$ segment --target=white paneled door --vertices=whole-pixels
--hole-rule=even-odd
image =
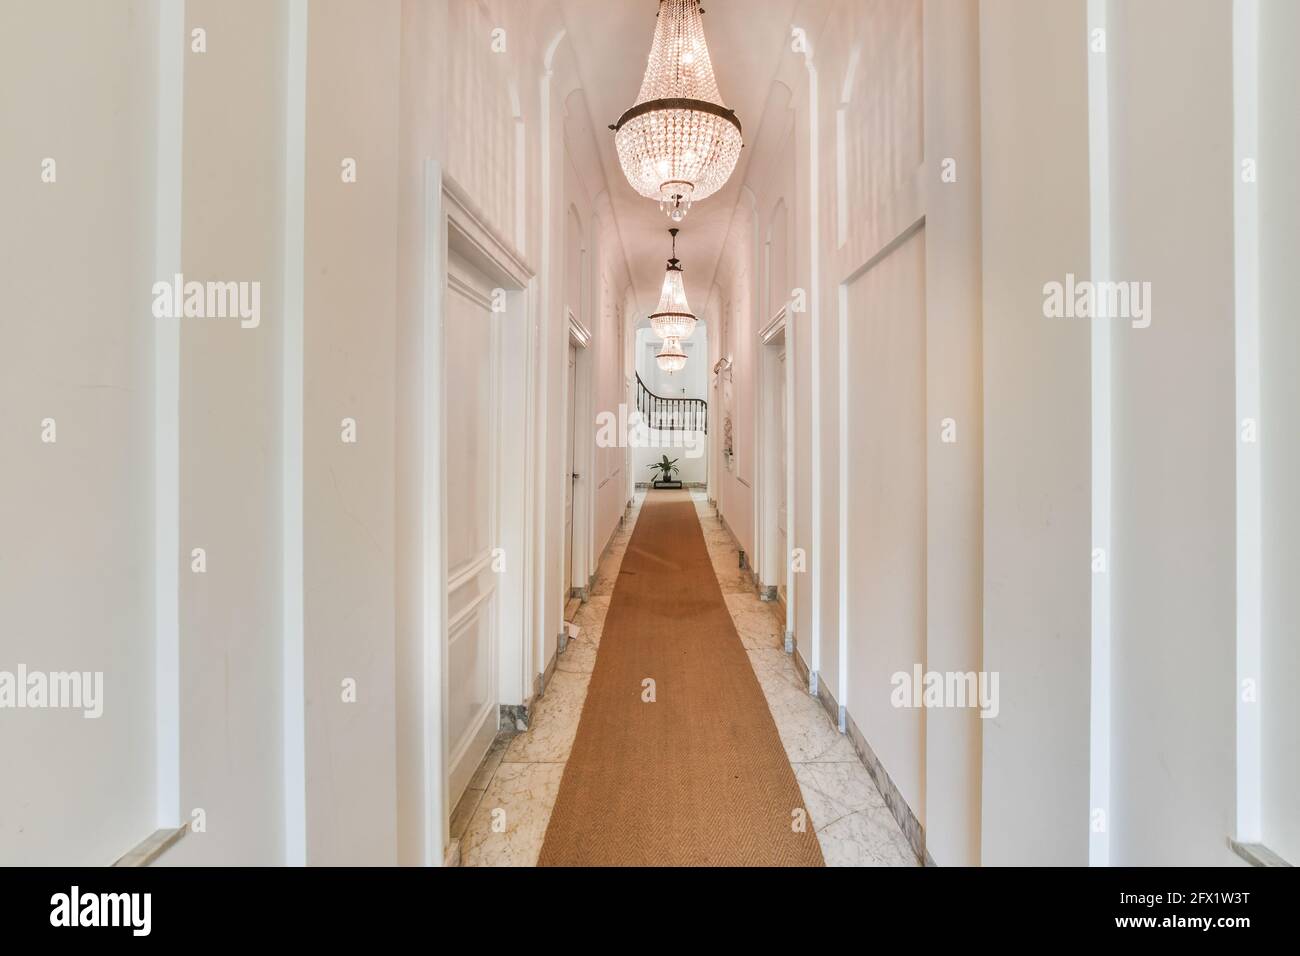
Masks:
[[[447,289],[447,319],[444,329],[444,391],[441,405],[445,429],[447,610],[445,696],[447,702],[445,730],[448,806],[454,806],[491,744],[499,724],[496,651],[500,599],[493,552],[497,538],[499,488],[497,482],[500,426],[499,387],[500,348],[498,318],[492,309],[492,285],[477,268],[453,253],[448,258]]]

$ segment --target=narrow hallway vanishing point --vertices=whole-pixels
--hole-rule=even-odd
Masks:
[[[737,544],[701,490],[689,494],[723,601],[765,701],[802,798],[783,811],[777,824],[791,834],[800,809],[806,811],[806,833],[815,833],[821,854],[801,853],[801,863],[813,865],[848,866],[915,866],[919,861],[846,735],[841,735],[799,675],[782,643],[779,605],[761,600],[740,568]],[[684,492],[649,491],[639,490],[600,562],[593,593],[571,615],[572,635],[558,656],[555,674],[536,706],[527,732],[500,734],[452,815],[453,852],[464,866],[524,866],[538,863],[566,771],[580,732],[596,737],[601,727],[582,728],[583,713],[602,643],[628,638],[636,623],[623,618],[618,635],[606,626],[611,604],[619,595],[621,567],[647,509],[662,508]],[[642,843],[625,833],[635,850],[612,859],[609,825],[598,820],[600,802],[594,802],[571,821],[563,840],[568,852],[555,849],[548,863],[585,865],[747,865],[774,862],[772,842],[736,840],[737,832],[772,836],[771,820],[746,819],[730,805],[710,822],[732,828],[710,857],[709,843],[674,826],[650,826],[649,813],[628,813],[682,795],[666,789],[660,776],[638,777],[645,790],[625,791],[628,801],[617,828],[643,824]],[[696,735],[646,737],[642,728],[624,725],[630,734],[620,747],[609,741],[591,740],[587,748],[620,763],[656,758],[651,741],[671,746],[661,769],[684,768],[681,752],[696,744]],[[669,586],[656,620],[670,619],[673,633],[689,643],[699,635],[699,604],[684,604]],[[679,731],[688,728],[692,701],[664,693],[664,684],[657,681],[654,707],[675,712]],[[695,673],[711,686],[722,689],[751,676],[713,658],[714,668]],[[729,775],[695,767],[680,778],[706,790]],[[675,549],[659,536],[655,550],[641,552],[642,565],[673,562]],[[631,786],[614,770],[598,767],[579,778],[584,782]],[[766,727],[745,712],[728,729],[760,738]],[[754,769],[743,747],[722,751],[706,755],[722,764],[732,757]],[[645,702],[639,680],[627,689],[629,711]],[[681,799],[682,813],[699,813],[705,802],[699,799]],[[712,635],[704,639],[725,642],[737,638]]]

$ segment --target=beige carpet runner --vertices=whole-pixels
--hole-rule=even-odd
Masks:
[[[824,861],[809,818],[801,830],[793,825],[804,809],[801,793],[762,692],[717,584],[694,505],[688,492],[651,492],[643,505],[614,588],[574,746],[565,769],[539,860],[541,866],[821,866]]]

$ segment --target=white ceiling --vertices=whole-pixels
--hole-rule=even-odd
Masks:
[[[636,99],[650,50],[659,0],[563,0],[567,34],[572,44],[594,127],[593,133],[610,191],[640,310],[648,314],[657,302],[670,243],[667,230],[672,224],[653,200],[641,197],[628,184],[619,166],[612,131],[607,129]],[[723,100],[740,118],[746,147],[727,186],[692,208],[680,227],[677,246],[685,274],[688,298],[694,311],[702,314],[751,151],[758,135],[762,111],[789,33],[796,0],[704,0],[704,31]]]

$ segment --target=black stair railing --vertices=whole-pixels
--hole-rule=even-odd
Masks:
[[[707,434],[708,429],[707,402],[702,399],[670,398],[659,396],[649,390],[638,373],[636,378],[637,384],[637,408],[641,413],[647,427],[653,430],[695,431]]]

